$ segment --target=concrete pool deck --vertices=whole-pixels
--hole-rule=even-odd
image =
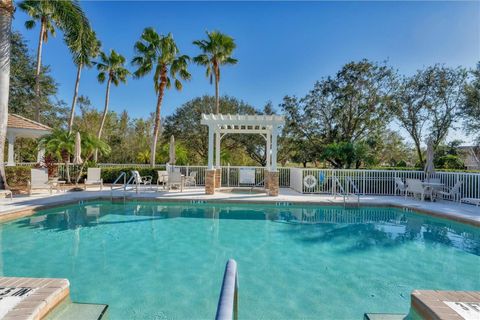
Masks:
[[[312,194],[301,194],[290,189],[281,189],[278,197],[269,196],[263,193],[237,193],[218,191],[213,195],[206,195],[203,187],[187,188],[183,192],[177,191],[154,190],[145,189],[138,193],[131,191],[125,192],[116,190],[112,193],[107,187],[102,191],[95,189],[79,192],[64,192],[49,194],[47,192],[34,194],[30,196],[15,196],[12,200],[5,198],[0,199],[0,222],[7,221],[30,215],[39,210],[80,201],[103,199],[117,198],[131,200],[160,201],[190,201],[221,202],[254,203],[274,203],[278,205],[300,204],[305,205],[343,205],[343,196]],[[406,199],[401,196],[374,196],[366,195],[360,197],[360,206],[385,206],[405,208],[439,217],[473,225],[480,227],[480,208],[473,205],[456,203],[451,201],[424,202],[410,198]],[[349,207],[356,206],[358,197],[350,197],[345,201]]]

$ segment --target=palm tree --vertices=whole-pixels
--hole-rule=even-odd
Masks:
[[[79,35],[75,33],[68,34],[66,38],[73,55],[74,62],[77,67],[77,72],[75,86],[68,126],[70,133],[72,130],[75,112],[75,107],[77,102],[81,71],[84,66],[91,67],[93,64],[92,58],[95,58],[99,53],[101,44],[93,30],[83,30],[80,35],[81,39],[80,44],[77,40]]]
[[[154,127],[154,132],[151,146],[150,159],[151,166],[155,167],[156,148],[160,129],[161,107],[165,89],[171,89],[172,82],[177,90],[182,90],[182,83],[177,77],[184,80],[188,80],[192,77],[187,70],[187,66],[190,59],[187,55],[181,55],[171,33],[165,36],[157,33],[152,27],[145,29],[142,34],[140,40],[136,42],[134,48],[137,55],[131,63],[139,68],[134,73],[135,77],[142,77],[154,70],[154,89],[157,95],[157,100]]]
[[[56,129],[49,135],[45,137],[40,140],[39,145],[44,147],[47,153],[64,162],[66,170],[67,178],[67,182],[71,182],[69,166],[71,155],[73,154],[75,146],[75,135],[71,132],[64,130],[60,129]]]
[[[35,120],[39,122],[40,114],[40,79],[42,56],[42,51],[43,43],[48,41],[49,35],[55,36],[55,27],[63,31],[66,35],[70,33],[80,33],[79,31],[83,29],[87,30],[90,28],[88,20],[84,14],[77,0],[65,0],[61,1],[55,0],[24,0],[18,6],[29,15],[32,19],[25,22],[26,29],[31,29],[35,27],[37,21],[40,22],[40,30],[37,51],[36,75],[35,80],[35,91],[37,98],[37,103],[35,109]],[[81,42],[81,36],[76,40]]]
[[[217,31],[210,32],[206,31],[208,40],[198,40],[193,42],[193,44],[199,47],[203,53],[193,58],[193,60],[196,64],[201,65],[206,67],[206,76],[209,77],[211,85],[213,82],[213,77],[215,80],[216,114],[220,113],[219,98],[220,67],[222,65],[234,65],[239,61],[231,56],[236,46],[233,38],[227,35]]]
[[[13,0],[0,0],[0,188],[6,188],[8,187],[6,179],[4,164],[4,150],[6,138],[8,115],[9,85],[10,77],[10,48],[11,44],[10,40],[11,34],[11,27],[14,9]]]
[[[105,100],[105,104],[100,126],[97,133],[97,136],[100,140],[108,111],[109,99],[111,82],[117,87],[121,82],[126,83],[127,76],[131,73],[124,67],[125,59],[122,55],[117,53],[112,49],[109,56],[103,52],[100,53],[100,62],[96,62],[97,70],[100,71],[97,77],[98,80],[101,84],[107,80],[107,84]],[[97,160],[97,154],[95,151],[95,159],[95,163]]]

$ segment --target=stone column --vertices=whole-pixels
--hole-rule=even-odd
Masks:
[[[266,169],[265,167],[264,172],[264,187],[268,192],[269,186],[270,176],[270,172],[267,167]]]
[[[206,169],[205,184],[205,193],[208,195],[213,195],[215,192],[215,183],[216,169],[208,169],[207,171]]]
[[[216,168],[215,171],[216,171],[215,176],[215,188],[220,188],[221,186],[221,179],[222,169],[220,168]]]
[[[269,196],[278,196],[279,192],[279,172],[277,171],[270,171],[269,174],[269,184],[268,182],[269,187],[268,192]]]

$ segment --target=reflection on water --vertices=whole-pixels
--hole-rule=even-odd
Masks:
[[[480,256],[480,232],[477,228],[445,220],[441,220],[392,208],[368,208],[316,207],[311,206],[301,207],[284,207],[249,205],[176,204],[140,203],[113,203],[101,202],[54,209],[42,215],[36,215],[16,222],[20,227],[61,231],[82,228],[89,228],[101,225],[128,224],[151,220],[183,218],[212,219],[212,228],[219,228],[218,219],[248,220],[268,220],[274,223],[290,224],[291,228],[284,230],[301,241],[309,242],[332,241],[340,238],[354,236],[359,239],[355,246],[355,250],[368,248],[374,246],[391,246],[414,240],[433,242],[455,247]],[[109,219],[101,219],[107,215]]]

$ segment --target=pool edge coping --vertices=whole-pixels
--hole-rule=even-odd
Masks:
[[[89,194],[85,198],[81,198],[55,201],[47,204],[32,205],[16,210],[11,210],[0,214],[0,223],[4,223],[33,215],[39,211],[82,202],[109,201],[118,201],[122,202],[127,201],[160,202],[169,203],[180,203],[195,204],[195,202],[206,204],[227,204],[231,203],[240,204],[273,204],[281,207],[291,205],[314,206],[318,205],[331,206],[341,206],[342,203],[325,200],[311,200],[307,201],[295,200],[284,201],[266,200],[258,200],[218,199],[196,199],[192,198],[180,199],[171,199],[146,197],[131,195],[127,197],[117,196],[97,196],[89,197]],[[395,203],[388,199],[386,199],[381,202],[366,201],[360,202],[360,207],[387,207],[401,209],[408,209],[420,214],[431,216],[470,225],[476,227],[480,227],[480,220],[476,220],[458,213],[441,212],[436,210],[430,210],[423,208],[416,207],[415,205]],[[353,202],[347,202],[345,207],[354,208],[358,206]]]

